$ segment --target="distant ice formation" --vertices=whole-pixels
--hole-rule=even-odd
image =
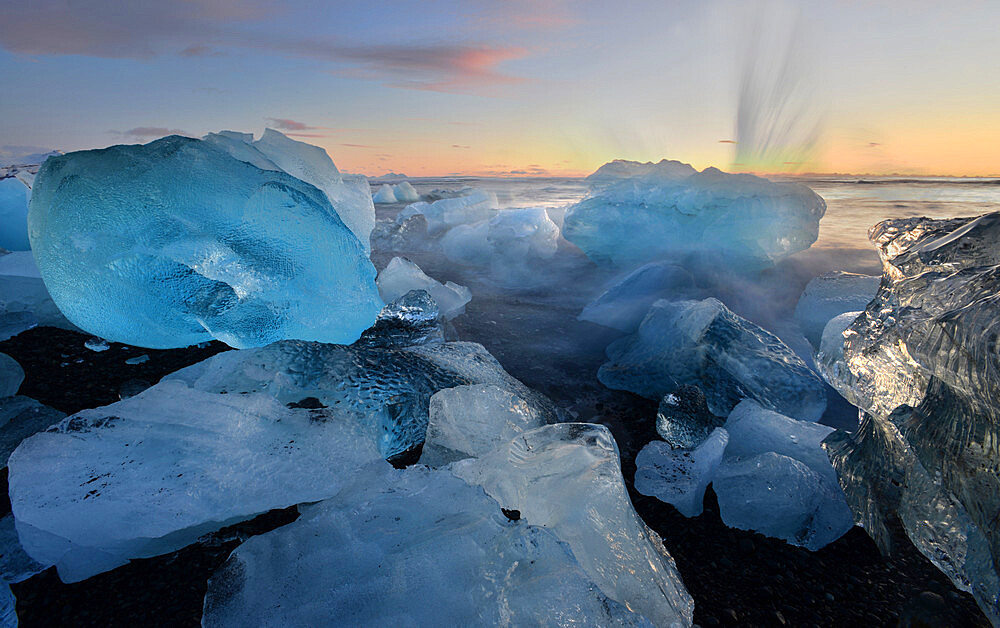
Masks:
[[[391,204],[397,202],[392,186],[384,183],[373,196],[373,202],[376,204]]]

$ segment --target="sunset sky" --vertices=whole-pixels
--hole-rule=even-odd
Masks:
[[[680,159],[699,167],[733,167],[740,95],[755,40],[770,41],[773,29],[791,41],[789,55],[795,60],[797,111],[810,120],[816,139],[802,159],[774,167],[821,172],[999,175],[1000,167],[1000,2],[752,2],[461,1],[389,2],[186,0],[178,1],[4,0],[0,29],[0,155],[54,148],[65,151],[147,141],[173,131],[197,136],[220,129],[261,132],[267,125],[327,149],[341,170],[376,175],[391,171],[411,175],[575,175],[589,173],[610,159]]]

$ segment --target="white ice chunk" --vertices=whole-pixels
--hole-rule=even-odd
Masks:
[[[640,162],[617,159],[603,165],[596,171],[585,178],[588,183],[595,184],[612,183],[621,179],[654,175],[669,180],[681,180],[697,172],[693,167],[680,161],[664,159],[657,163],[649,162]]]
[[[658,626],[686,626],[692,623],[693,602],[661,540],[637,515],[629,499],[621,473],[617,445],[607,428],[592,424],[564,423],[541,427],[517,436],[511,443],[479,458],[455,462],[450,466],[453,472],[472,484],[480,485],[507,510],[517,510],[528,524],[546,527],[568,544],[585,572],[606,595],[645,617]]]
[[[441,466],[450,462],[487,453],[495,449],[499,443],[508,443],[517,435],[545,424],[545,416],[543,412],[512,392],[491,384],[462,386],[441,390],[433,395],[430,400],[427,434],[419,462],[431,466]]]
[[[420,201],[420,195],[412,185],[407,180],[393,186],[393,192],[394,196],[398,202],[403,202],[410,203]]]
[[[639,493],[655,497],[661,501],[674,505],[680,513],[687,517],[699,516],[702,512],[705,491],[721,461],[729,438],[725,429],[717,428],[694,450],[674,449],[664,441],[651,441],[638,454],[635,461],[637,467],[634,486]]]
[[[302,516],[293,523],[245,541],[208,583],[203,622],[207,628],[273,626],[653,626],[606,596],[590,580],[569,549],[548,530],[504,517],[497,502],[443,470],[412,467],[402,470],[363,471],[353,485],[329,500],[301,508]]]
[[[466,304],[471,300],[471,291],[467,288],[449,281],[443,284],[426,275],[417,265],[404,258],[394,257],[379,274],[376,281],[380,296],[386,303],[390,303],[411,290],[424,290],[435,300],[443,318],[450,319],[464,313]]]
[[[290,408],[268,394],[215,394],[192,389],[179,380],[165,380],[140,394],[102,408],[77,413],[49,430],[26,439],[11,456],[8,464],[11,503],[21,541],[28,554],[41,563],[56,565],[64,582],[75,582],[123,564],[133,558],[154,556],[181,548],[208,532],[272,509],[328,498],[364,466],[381,459],[375,444],[352,414],[329,409]]]
[[[382,306],[374,284],[375,272],[364,246],[339,217],[324,192],[284,172],[261,169],[237,159],[211,142],[172,135],[145,145],[114,146],[106,149],[76,152],[49,158],[38,172],[28,217],[33,253],[54,302],[68,319],[89,333],[112,341],[152,348],[183,347],[216,338],[236,347],[260,346],[284,338],[350,343],[372,324]]]
[[[500,207],[495,193],[470,188],[462,195],[457,197],[441,199],[432,203],[422,202],[411,204],[400,214],[396,221],[400,221],[416,213],[424,214],[428,222],[428,233],[433,236],[440,235],[455,226],[463,224],[471,224],[492,218]]]
[[[819,347],[824,328],[831,319],[845,312],[863,310],[874,297],[879,287],[880,277],[843,272],[832,272],[812,279],[807,285],[796,306],[795,317],[805,336],[815,347]]]
[[[504,209],[490,219],[473,224],[456,226],[446,233],[440,242],[444,252],[450,261],[474,267],[488,268],[492,278],[502,284],[515,285],[525,285],[537,282],[539,277],[538,266],[553,257],[558,248],[559,228],[549,219],[545,208]]]
[[[389,204],[398,202],[394,194],[392,186],[384,183],[373,196],[373,202],[376,204]]]

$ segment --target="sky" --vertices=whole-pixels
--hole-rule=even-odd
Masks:
[[[734,170],[1000,176],[1000,2],[707,0],[700,1],[510,0],[401,1],[259,0],[0,0],[0,156],[54,149],[66,151],[148,141],[172,132],[197,136],[224,129],[261,133],[268,126],[326,149],[341,170],[372,175],[394,172],[415,176],[574,176],[587,174],[611,159],[655,160],[666,158]]]

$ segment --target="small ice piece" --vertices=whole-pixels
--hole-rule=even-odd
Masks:
[[[15,526],[14,515],[8,514],[0,520],[0,580],[4,583],[14,583],[21,582],[47,569],[49,565],[44,565],[31,558],[22,547]],[[0,628],[4,624],[0,622]]]
[[[552,258],[558,249],[559,228],[549,219],[545,208],[504,209],[489,220],[469,225],[459,225],[447,232],[441,240],[442,249],[450,261],[473,267],[488,268],[493,279],[503,284],[520,286],[535,283],[539,280],[538,265]]]
[[[606,427],[594,424],[563,423],[543,426],[517,436],[507,445],[477,459],[468,459],[452,463],[451,471],[471,484],[480,486],[506,509],[518,511],[528,524],[546,527],[567,543],[585,572],[606,595],[646,618],[657,626],[688,626],[692,624],[693,602],[660,538],[640,519],[632,506],[622,477],[617,445]]]
[[[420,201],[420,195],[408,181],[404,181],[393,186],[393,194],[397,202],[401,202],[410,203]]]
[[[643,495],[654,496],[661,501],[672,504],[685,517],[699,516],[703,510],[704,493],[722,459],[729,437],[725,429],[717,428],[694,450],[672,448],[668,443],[661,441],[652,441],[645,446],[636,457],[635,489]]]
[[[399,348],[445,341],[445,331],[443,322],[437,305],[425,290],[412,290],[404,295],[394,300],[383,308],[374,326],[364,332],[354,346],[389,348]]]
[[[382,469],[362,472],[353,485],[329,500],[300,508],[302,515],[295,522],[243,542],[209,581],[202,624],[207,628],[243,627],[248,625],[291,626],[642,626],[649,628],[653,625],[606,596],[583,571],[570,550],[548,529],[505,518],[497,502],[445,471],[416,466],[402,470]]]
[[[315,398],[325,405],[354,413],[367,428],[385,457],[391,457],[412,449],[424,441],[427,428],[430,397],[441,389],[470,384],[493,384],[513,392],[545,414],[547,423],[555,420],[557,411],[550,400],[511,377],[481,345],[464,342],[435,343],[399,348],[334,345],[296,341],[283,341],[262,348],[225,352],[166,376],[164,380],[179,379],[200,390],[231,394],[266,392],[284,403],[295,403],[309,397]]]
[[[31,195],[31,190],[29,186],[15,176],[0,177],[0,248],[12,251],[25,251],[30,250],[27,228],[28,203]]]
[[[633,271],[586,306],[578,318],[629,333],[634,333],[651,306],[658,299],[679,300],[693,296],[695,286],[693,277],[690,272],[674,264],[666,262],[652,262]]]
[[[712,167],[679,179],[672,165],[667,173],[657,171],[624,179],[607,186],[598,186],[585,198],[567,211],[563,225],[563,237],[579,247],[595,262],[626,267],[657,260],[671,259],[687,267],[701,267],[733,273],[752,273],[773,265],[776,261],[809,247],[818,238],[819,222],[827,209],[824,200],[806,186],[794,183],[777,183],[749,174],[728,174]]]
[[[84,346],[88,349],[95,352],[102,352],[107,350],[111,347],[108,342],[100,338],[93,337],[84,342]]]
[[[388,304],[412,290],[425,290],[436,302],[444,318],[449,320],[464,313],[466,304],[471,300],[471,291],[467,288],[450,281],[442,284],[425,274],[416,264],[402,257],[394,257],[379,274],[376,281],[380,296]]]
[[[716,298],[699,301],[658,301],[652,306],[635,334],[616,340],[606,348],[609,361],[600,368],[597,378],[609,388],[627,390],[657,401],[683,383],[700,386],[705,395],[709,410],[717,416],[725,416],[744,398],[754,398],[764,406],[788,415],[814,421],[821,417],[826,407],[826,394],[823,382],[798,356],[774,335],[733,313]]]
[[[704,394],[697,386],[686,384],[680,386],[671,393],[664,396],[659,404],[656,421],[656,431],[671,447],[683,449],[692,449],[699,446],[715,429],[723,425],[724,419],[716,416],[709,411]]]
[[[142,355],[126,359],[125,363],[129,365],[137,365],[145,363],[149,361],[149,357],[148,354],[142,354]]]
[[[397,200],[394,194],[392,186],[384,183],[373,196],[373,202],[376,204],[387,204],[396,203]]]
[[[733,461],[726,460],[719,466],[712,484],[718,498],[721,518],[726,525],[747,530],[752,530],[815,551],[842,536],[853,524],[849,511],[845,514],[846,505],[840,487],[835,494],[821,476],[798,460],[773,452],[766,453]]]
[[[8,458],[23,440],[30,436],[46,429],[63,419],[66,415],[33,399],[19,395],[0,399],[0,464],[0,468],[6,468]]]
[[[7,583],[0,583],[0,628],[17,628],[18,624],[18,619],[16,613],[16,599]]]
[[[815,348],[819,347],[824,328],[831,319],[846,312],[863,310],[874,297],[879,287],[880,277],[843,272],[833,272],[814,278],[808,283],[797,304],[794,315],[803,333]]]
[[[56,305],[44,283],[31,251],[18,251],[0,255],[0,311],[5,314],[4,318],[14,324],[19,320],[23,324],[31,323],[26,329],[37,325],[57,327],[65,329],[77,330],[76,326],[69,322]]]
[[[478,456],[491,451],[501,443],[509,443],[516,435],[545,424],[544,416],[533,406],[512,392],[490,384],[477,384],[444,389],[434,394],[430,400],[427,434],[420,459],[421,464],[436,467],[461,459]]]
[[[211,142],[171,135],[150,143],[76,152],[49,158],[36,176],[28,219],[33,253],[53,300],[68,318],[89,333],[111,341],[151,348],[184,347],[215,338],[235,347],[261,346],[286,337],[332,342],[352,342],[373,323],[382,305],[374,284],[375,272],[364,245],[338,216],[326,193],[282,171],[264,170],[237,159]]]
[[[23,369],[15,359],[4,353],[0,353],[0,398],[12,396],[16,394],[22,383],[25,375]]]
[[[133,558],[154,556],[181,548],[204,534],[273,509],[331,497],[363,467],[382,459],[374,443],[355,416],[333,408],[293,408],[264,393],[218,394],[196,390],[177,380],[165,380],[140,394],[102,408],[80,412],[25,440],[9,458],[9,481],[12,510],[23,547],[37,562],[56,565],[64,582],[75,582],[121,565]]]
[[[397,217],[397,221],[401,221],[417,213],[422,214],[427,218],[429,236],[439,236],[448,230],[458,225],[475,223],[492,218],[498,212],[499,204],[495,193],[478,190],[470,189],[458,197],[441,199],[432,203],[420,202],[410,205]]]

